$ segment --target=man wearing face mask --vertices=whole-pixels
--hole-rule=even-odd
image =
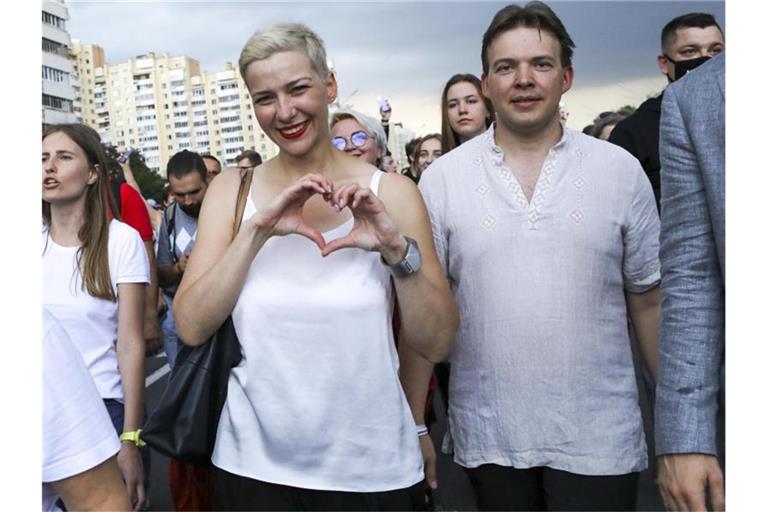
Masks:
[[[207,188],[207,169],[201,156],[194,152],[184,150],[173,155],[167,165],[167,174],[170,190],[175,199],[174,203],[166,209],[158,235],[158,280],[168,306],[166,316],[162,323],[167,361],[170,367],[174,367],[179,345],[172,309],[173,297],[184,273],[188,259],[196,238],[198,216]]]
[[[658,65],[662,74],[666,75],[670,83],[680,79],[689,71],[697,67],[724,50],[724,39],[722,31],[714,17],[707,13],[689,13],[674,18],[665,25],[661,34],[661,53],[657,58]],[[649,99],[642,103],[634,113],[616,125],[610,136],[609,141],[622,147],[635,156],[640,162],[652,185],[658,209],[660,202],[660,191],[659,132],[663,92],[659,96]]]

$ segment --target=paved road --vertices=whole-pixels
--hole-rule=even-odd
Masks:
[[[467,478],[464,473],[450,458],[439,451],[439,447],[445,431],[445,418],[441,399],[439,393],[435,398],[437,421],[432,429],[431,435],[438,449],[438,472],[439,488],[436,494],[436,502],[444,511],[476,511],[477,507]],[[153,450],[151,463],[149,496],[150,500],[149,510],[156,511],[173,510],[168,483],[168,459]],[[158,402],[167,382],[168,370],[164,355],[146,359],[147,384],[146,399],[148,410],[152,410]],[[663,506],[652,476],[652,468],[641,474],[636,506],[641,511],[663,510]],[[649,405],[644,393],[641,392],[641,406],[646,424],[646,432],[650,432],[648,417]],[[643,386],[643,382],[639,380],[639,386]]]

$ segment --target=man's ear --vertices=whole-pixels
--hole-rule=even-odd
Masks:
[[[657,63],[660,70],[661,74],[668,76],[670,76],[670,70],[669,68],[671,63],[667,57],[660,53],[657,57]]]
[[[573,66],[570,66],[564,70],[563,79],[562,93],[567,92],[571,87],[573,83],[575,72]]]
[[[481,84],[482,94],[486,97],[490,98],[488,91],[488,78],[486,73],[481,74]]]
[[[326,79],[327,101],[329,104],[336,100],[338,91],[338,86],[333,72],[329,72]]]

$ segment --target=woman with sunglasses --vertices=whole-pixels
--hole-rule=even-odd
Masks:
[[[66,124],[47,127],[42,138],[42,228],[43,305],[61,325],[79,351],[93,379],[122,443],[116,458],[134,510],[141,510],[145,504],[144,467],[139,449],[143,445],[139,437],[143,414],[145,345],[142,331],[145,287],[149,282],[149,263],[147,254],[137,231],[118,220],[107,218],[108,205],[114,210],[107,183],[105,158],[98,134],[88,126],[81,124]]]
[[[381,169],[381,164],[387,148],[386,138],[381,124],[374,119],[357,111],[344,109],[336,111],[331,117],[330,125],[331,131],[331,142],[335,148],[361,159]]]
[[[409,510],[423,504],[423,467],[420,431],[400,383],[391,325],[393,293],[400,304],[404,344],[433,362],[447,357],[458,323],[456,307],[436,257],[428,215],[417,188],[403,176],[383,173],[368,163],[336,149],[331,143],[328,106],[337,97],[336,79],[328,70],[323,41],[303,24],[280,24],[255,32],[242,50],[239,64],[261,128],[280,148],[278,155],[255,168],[241,227],[232,239],[236,199],[241,180],[238,172],[224,171],[210,184],[199,219],[197,240],[174,303],[179,338],[192,347],[204,343],[230,313],[241,344],[243,361],[230,372],[227,398],[220,418],[213,456],[213,508],[231,510]]]

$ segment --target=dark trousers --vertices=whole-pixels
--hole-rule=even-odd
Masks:
[[[617,511],[634,510],[639,472],[613,476],[591,476],[579,475],[545,467],[519,469],[491,464],[487,464],[474,468],[465,468],[475,493],[479,510],[540,511]]]
[[[328,491],[305,489],[270,483],[236,475],[213,466],[213,490],[212,509],[222,511],[277,511],[306,510],[329,511],[372,511],[377,510],[408,511],[425,509],[425,481],[420,482],[410,487],[391,491],[367,493],[336,491]]]

